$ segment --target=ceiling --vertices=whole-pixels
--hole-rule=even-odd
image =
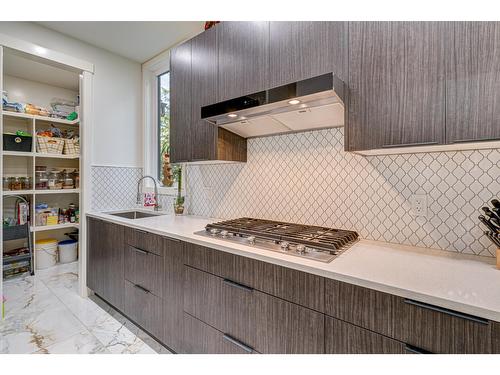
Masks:
[[[197,21],[133,22],[132,21],[122,22],[105,21],[97,22],[84,22],[70,21],[54,22],[37,22],[48,28],[112,52],[140,63],[145,62],[165,50],[184,40],[188,39],[203,31],[204,21]]]

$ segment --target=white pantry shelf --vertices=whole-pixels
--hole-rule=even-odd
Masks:
[[[40,226],[31,226],[30,230],[32,231],[30,232],[38,232],[54,230],[70,228],[79,228],[79,223],[67,223],[63,224],[52,225]]]
[[[79,119],[78,119],[71,121],[64,119],[55,118],[28,114],[15,112],[3,111],[2,114],[7,117],[12,117],[35,120],[38,121],[52,122],[67,125],[79,125]]]
[[[58,189],[50,190],[52,189],[49,189],[45,190],[19,190],[3,191],[2,195],[6,196],[15,195],[38,195],[57,194],[61,194],[80,193],[80,189]]]
[[[77,159],[81,156],[77,155],[53,154],[45,153],[30,152],[10,151],[9,151],[3,151],[3,155],[6,156],[30,157],[48,158],[61,159]]]

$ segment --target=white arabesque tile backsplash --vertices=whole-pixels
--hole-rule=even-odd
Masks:
[[[490,256],[494,255],[494,248],[485,236],[477,218],[483,205],[500,194],[500,149],[491,150],[429,153],[366,157],[345,152],[343,128],[275,136],[248,140],[248,160],[246,164],[189,165],[187,169],[187,192],[190,214],[226,219],[247,216],[357,230],[362,238]],[[410,211],[412,194],[428,194],[428,217],[414,217]]]

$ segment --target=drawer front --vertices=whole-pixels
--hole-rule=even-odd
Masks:
[[[362,328],[330,317],[326,317],[325,324],[325,350],[327,354],[402,354],[406,352],[404,344],[395,340]]]
[[[253,349],[239,342],[232,337],[228,336],[197,319],[185,313],[183,325],[184,329],[184,339],[182,352],[188,354],[247,354],[256,353]]]
[[[163,239],[161,236],[149,233],[148,232],[131,228],[126,228],[126,233],[125,235],[127,244],[136,248],[150,252],[160,256],[164,255],[163,243]]]
[[[186,244],[186,258],[185,263],[195,268],[226,278],[288,301],[322,312],[324,311],[324,279],[318,276],[263,262],[223,252],[192,244]]]
[[[158,297],[162,296],[162,282],[164,271],[164,258],[155,254],[135,247],[127,244],[125,252],[125,278],[133,284],[138,285],[146,289]]]
[[[400,338],[402,337],[403,299],[399,297],[350,284],[341,282],[335,280],[327,279],[325,282],[325,310],[326,314],[336,318],[370,330],[392,338]]]
[[[128,317],[154,336],[158,338],[163,338],[163,324],[162,303],[161,299],[128,281],[125,281],[125,303],[124,312]]]
[[[186,266],[185,271],[185,288],[184,311],[253,349],[261,353],[324,353],[324,315],[317,312],[269,295],[247,286]]]
[[[489,321],[433,306],[410,300],[405,300],[405,324],[404,341],[408,344],[424,349],[433,353],[452,354],[486,354],[491,352],[491,324]]]

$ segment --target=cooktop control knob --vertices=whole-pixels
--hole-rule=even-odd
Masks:
[[[304,254],[306,251],[306,246],[301,244],[298,244],[296,247],[296,252],[300,254]]]
[[[212,228],[211,230],[210,228],[210,233],[212,236],[216,236],[219,232],[219,230],[214,228]]]
[[[223,238],[224,238],[228,237],[229,233],[227,230],[222,230],[220,233]]]
[[[284,241],[282,241],[281,243],[280,241],[280,246],[282,251],[287,251],[289,247],[290,244],[288,242]]]
[[[253,244],[255,244],[255,238],[256,240],[255,236],[250,236],[246,238],[248,243]]]

